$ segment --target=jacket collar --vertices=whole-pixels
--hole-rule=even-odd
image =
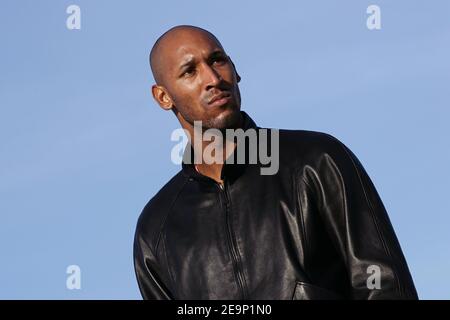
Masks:
[[[183,156],[182,167],[182,171],[185,176],[199,180],[212,180],[212,179],[199,173],[195,168],[193,159],[194,153],[192,145],[188,142],[185,149]],[[227,163],[225,162],[223,166],[221,175],[223,180],[226,176],[230,180],[234,180],[238,178],[245,170],[247,163],[243,164],[237,164],[235,160],[234,164]],[[244,111],[240,111],[243,118],[243,122],[242,129],[245,131],[250,128],[257,129],[258,127],[251,117]],[[245,147],[247,157],[249,153],[249,144],[246,138]],[[187,151],[190,147],[191,162],[185,161],[187,158]],[[234,151],[230,157],[235,157],[236,155]]]

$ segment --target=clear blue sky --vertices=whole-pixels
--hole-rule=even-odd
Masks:
[[[241,74],[242,106],[260,126],[316,130],[331,133],[352,149],[362,162],[375,184],[388,211],[422,299],[450,299],[450,125],[450,1],[225,1],[220,5],[215,1],[25,1],[1,0],[0,9],[0,299],[140,299],[132,263],[132,246],[135,222],[143,206],[179,168],[170,162],[170,151],[175,143],[170,140],[170,133],[179,126],[172,113],[162,111],[151,98],[149,89],[153,81],[147,61],[148,53],[155,39],[169,27],[179,24],[198,25],[216,33]],[[366,9],[371,3],[381,7],[381,30],[369,31],[366,26]],[[66,285],[66,266],[80,265],[82,290],[67,290]],[[81,7],[81,30],[67,30],[66,9],[72,3]]]

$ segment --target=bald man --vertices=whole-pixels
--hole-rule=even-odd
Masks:
[[[418,299],[408,267],[384,206],[374,186],[359,160],[341,141],[326,133],[301,130],[278,130],[258,127],[248,114],[241,110],[241,98],[238,84],[241,79],[232,61],[216,37],[205,29],[182,25],[168,30],[155,43],[150,54],[150,65],[156,83],[152,87],[153,98],[163,110],[172,110],[189,139],[183,158],[182,168],[145,206],[137,223],[134,245],[134,264],[139,288],[144,299]],[[261,150],[274,147],[278,163],[276,172],[263,174],[264,161],[260,158],[251,163],[249,154],[261,154]],[[227,132],[253,134],[257,140],[221,138]],[[216,161],[196,161],[198,154],[202,158],[214,142]],[[213,132],[214,139],[194,140],[195,134]],[[243,162],[237,161],[242,150],[245,154]],[[269,136],[268,145],[263,147],[264,138]]]

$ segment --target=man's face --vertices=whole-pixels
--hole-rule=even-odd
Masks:
[[[195,120],[201,120],[204,128],[213,128],[222,129],[235,126],[240,119],[240,94],[237,82],[237,75],[230,59],[226,54],[221,46],[212,36],[205,32],[193,30],[182,30],[169,37],[162,46],[162,56],[164,85],[172,101],[173,105],[180,114],[182,118],[192,125]]]

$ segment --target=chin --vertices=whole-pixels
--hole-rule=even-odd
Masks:
[[[241,119],[240,108],[236,107],[235,108],[229,107],[224,110],[218,115],[209,119],[208,121],[205,121],[205,126],[208,128],[213,128],[221,130],[231,128],[235,128],[239,126]]]

